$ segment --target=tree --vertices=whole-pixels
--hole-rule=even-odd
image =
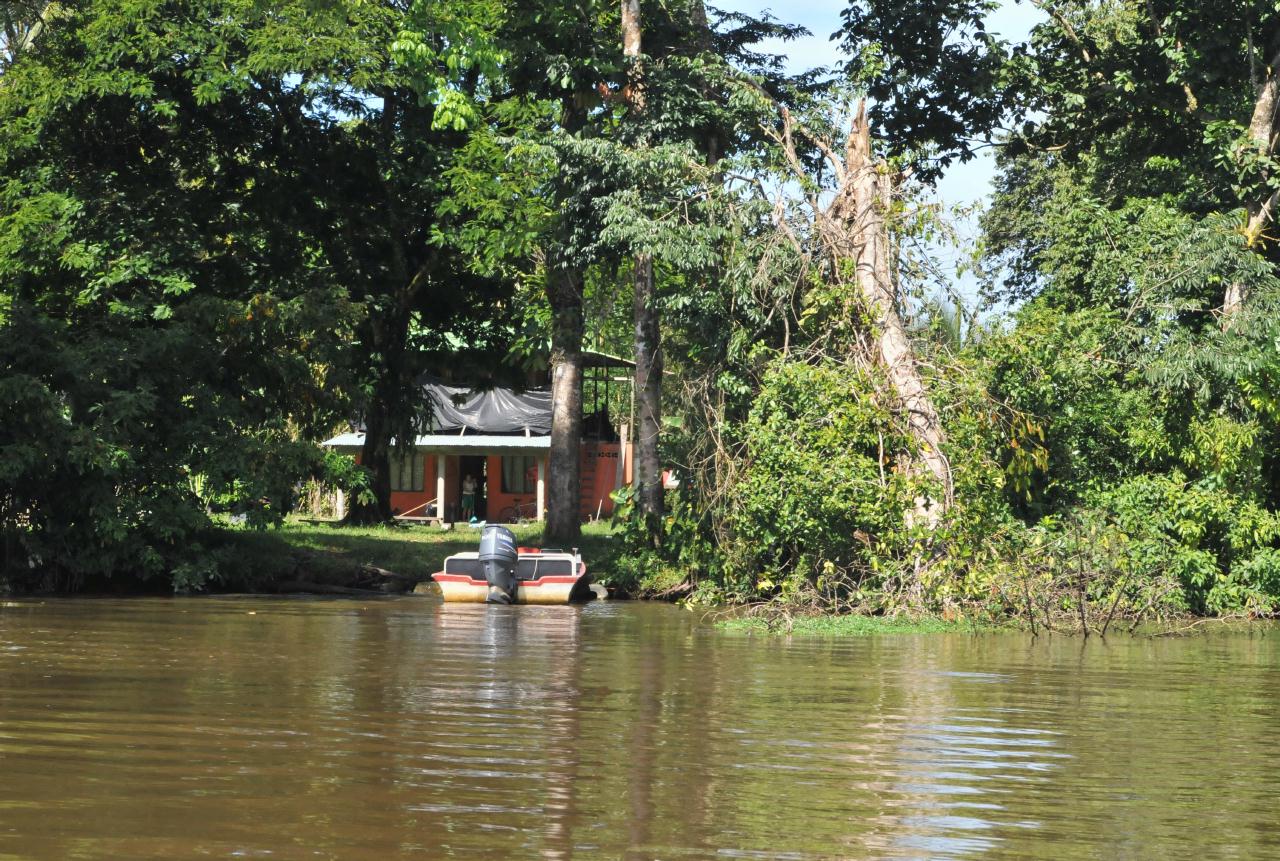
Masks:
[[[659,448],[662,400],[662,373],[661,322],[656,289],[653,256],[645,251],[638,251],[632,259],[632,283],[634,302],[635,381],[637,408],[635,479],[638,510],[648,523],[651,532],[657,533],[664,509],[662,470]],[[644,114],[646,103],[643,57],[643,25],[640,0],[621,0],[621,20],[623,55],[628,63],[626,97],[631,113],[638,118]]]
[[[501,281],[475,274],[459,249],[447,241],[445,172],[464,135],[456,127],[487,56],[477,50],[445,63],[452,76],[413,75],[396,54],[429,55],[398,4],[279,4],[270,10],[250,2],[172,5],[103,1],[60,9],[34,49],[17,54],[0,87],[0,166],[5,180],[0,208],[0,285],[7,394],[24,423],[8,430],[4,506],[7,565],[69,578],[111,575],[137,556],[139,574],[174,574],[184,588],[218,574],[216,554],[202,552],[193,536],[212,535],[206,509],[243,513],[260,525],[283,517],[295,482],[325,467],[313,444],[344,416],[363,415],[368,430],[365,457],[378,493],[356,516],[388,519],[392,441],[409,439],[425,418],[418,376],[462,340],[476,357],[505,348],[505,329],[487,324],[510,291]],[[431,45],[454,44],[488,21],[481,6],[467,3],[463,20],[435,3]],[[43,445],[63,424],[74,439]]]
[[[951,500],[953,476],[942,448],[945,438],[938,414],[928,394],[900,312],[887,218],[892,209],[895,183],[908,176],[930,183],[954,160],[966,161],[974,157],[974,138],[990,136],[1007,113],[1007,91],[1000,85],[1009,60],[1006,46],[986,31],[984,19],[997,5],[987,0],[921,0],[903,5],[871,0],[854,0],[844,9],[840,37],[850,57],[845,70],[855,88],[863,89],[874,103],[870,116],[885,137],[886,160],[880,164],[873,162],[866,106],[860,107],[840,160],[831,145],[819,142],[841,185],[823,220],[847,235],[824,240],[830,249],[856,248],[858,280],[871,315],[881,358],[903,408],[920,458],[942,491],[941,499],[918,501],[917,513],[935,526]]]
[[[420,376],[463,340],[472,359],[501,350],[501,330],[476,324],[492,318],[506,291],[499,282],[475,271],[448,238],[451,227],[442,217],[450,190],[443,180],[476,117],[477,91],[495,71],[499,55],[492,35],[502,16],[493,3],[431,3],[402,11],[396,3],[371,6],[363,19],[348,21],[345,121],[331,157],[315,172],[317,217],[326,256],[363,310],[353,344],[363,396],[358,406],[366,434],[360,461],[372,472],[372,500],[352,505],[349,518],[360,523],[390,521],[391,461],[396,443],[408,445],[431,418],[420,388]]]
[[[579,535],[579,461],[582,432],[582,395],[583,287],[586,269],[593,261],[599,227],[589,194],[596,173],[590,141],[608,115],[601,92],[618,65],[605,40],[606,5],[599,3],[569,5],[531,0],[510,7],[491,37],[503,58],[484,82],[485,98],[474,103],[483,123],[473,128],[476,144],[465,158],[473,160],[452,173],[453,191],[460,196],[459,217],[463,222],[454,243],[471,256],[479,272],[534,275],[540,280],[549,307],[553,409],[548,482],[547,540],[569,544]],[[526,215],[521,229],[513,231],[510,207],[514,205]]]
[[[616,36],[620,23],[620,7],[605,3],[574,6],[533,2],[511,10],[499,35],[505,57],[500,75],[490,83],[486,109],[495,146],[479,146],[480,166],[457,173],[475,218],[463,232],[465,246],[491,271],[497,254],[543,284],[549,308],[554,404],[547,539],[568,543],[578,534],[578,457],[581,428],[583,297],[586,283],[614,283],[624,260],[652,260],[653,279],[642,277],[641,299],[651,328],[658,324],[658,270],[666,263],[676,270],[707,266],[712,254],[686,216],[704,181],[691,140],[723,152],[727,140],[750,140],[754,122],[744,120],[744,105],[729,106],[729,58],[764,67],[776,78],[777,60],[752,54],[749,47],[760,38],[795,32],[785,27],[727,15],[725,33],[687,27],[686,7],[652,10],[647,25],[664,52],[644,59],[645,111],[634,111],[634,86]],[[652,487],[661,501],[661,468],[656,449],[661,407],[661,372],[648,373],[651,456]],[[510,212],[515,206],[526,229],[513,236]],[[619,291],[635,299],[635,284],[629,283]],[[571,52],[548,51],[547,46],[572,46]],[[494,159],[495,150],[509,154],[505,163]],[[643,301],[651,279],[653,301]],[[626,263],[626,272],[647,271]]]
[[[1274,593],[1274,517],[1280,477],[1273,451],[1279,430],[1269,397],[1258,397],[1276,375],[1276,249],[1268,238],[1274,198],[1274,59],[1278,42],[1275,10],[1254,5],[1233,16],[1199,3],[1161,2],[1041,2],[1046,17],[1009,71],[1010,86],[1030,112],[1003,149],[998,192],[984,220],[993,294],[1024,302],[1011,331],[987,346],[993,397],[1034,417],[1043,434],[1043,464],[1008,487],[1011,509],[1027,520],[1108,517],[1134,532],[1149,530],[1174,549],[1179,599],[1199,611],[1266,604]],[[1217,505],[1240,512],[1233,524],[1218,519]]]
[[[701,0],[651,8],[626,0],[621,5],[623,52],[628,64],[623,103],[627,110],[619,135],[629,148],[620,153],[629,180],[619,186],[636,190],[643,200],[629,201],[619,193],[607,219],[614,224],[621,250],[630,252],[629,272],[633,306],[637,425],[635,500],[651,541],[660,542],[665,508],[661,440],[665,375],[663,305],[674,297],[664,297],[663,282],[679,283],[685,296],[696,290],[717,292],[719,243],[712,211],[725,179],[716,168],[722,159],[755,150],[760,144],[757,93],[778,93],[789,87],[804,86],[804,76],[792,80],[781,74],[775,58],[753,52],[751,46],[766,35],[787,40],[802,30],[740,15],[723,15],[712,25]],[[644,51],[646,42],[660,47]]]
[[[915,175],[932,182],[951,162],[970,160],[1007,116],[1014,103],[1006,82],[1011,55],[1010,47],[986,30],[985,18],[1000,5],[992,0],[850,0],[841,13],[842,27],[833,37],[839,40],[848,58],[843,69],[848,80],[864,91],[870,103],[869,120],[891,159],[910,166]]]
[[[212,28],[208,8],[178,7],[101,2],[60,9],[56,22],[6,70],[0,92],[0,366],[0,392],[11,417],[1,436],[0,524],[4,537],[3,570],[12,582],[68,587],[106,576],[168,577],[176,588],[194,588],[223,573],[206,508],[231,508],[265,523],[283,515],[294,482],[321,466],[308,438],[331,423],[342,407],[344,342],[353,314],[294,209],[308,191],[298,182],[313,154],[310,146],[333,126],[322,114],[342,90],[333,78],[302,86],[291,77],[306,68],[282,59],[283,44],[333,30],[334,20],[290,5],[269,16],[251,3],[220,4]]]

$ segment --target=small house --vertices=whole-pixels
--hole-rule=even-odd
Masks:
[[[544,519],[552,408],[551,392],[547,389],[515,390],[502,387],[479,391],[438,382],[426,382],[423,388],[432,405],[430,432],[417,437],[411,449],[397,446],[391,458],[391,507],[398,520],[448,523],[463,519],[463,487],[474,486],[474,516],[480,520],[506,523]],[[613,383],[629,383],[629,377],[610,374],[634,366],[628,361],[597,353],[584,353],[584,432],[580,450],[579,512],[584,521],[612,514],[612,491],[632,481],[631,421],[614,424],[609,408],[620,403]],[[357,429],[328,439],[322,444],[359,458],[365,435]],[[338,499],[339,517],[345,512],[345,500]]]

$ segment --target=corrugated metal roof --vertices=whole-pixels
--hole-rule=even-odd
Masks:
[[[491,450],[512,451],[547,451],[550,447],[550,436],[493,435],[475,434],[462,435],[454,434],[431,434],[416,437],[415,449],[444,453]],[[343,447],[358,448],[363,446],[365,437],[364,433],[344,433],[325,441],[321,445],[328,447]]]

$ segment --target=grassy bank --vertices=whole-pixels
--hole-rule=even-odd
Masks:
[[[298,584],[404,592],[442,568],[444,559],[451,554],[476,549],[481,531],[465,527],[448,530],[422,525],[359,527],[291,520],[278,528],[260,531],[227,527],[220,532],[212,550],[224,560],[221,590],[261,592],[298,591]],[[776,604],[730,607],[714,612],[716,628],[729,633],[752,636],[845,637],[924,634],[973,634],[1017,630],[1031,632],[1024,617],[948,619],[925,614],[889,616],[816,613]],[[678,571],[642,556],[625,556],[621,537],[606,523],[585,525],[578,546],[596,581],[608,586],[615,596],[674,599],[689,593],[689,585]],[[1254,615],[1203,617],[1182,614],[1143,620],[1139,627],[1131,619],[1117,620],[1111,630],[1115,635],[1166,636],[1221,631],[1278,632],[1280,624]],[[1080,636],[1074,612],[1062,612],[1051,627],[1038,620],[1036,633]],[[542,529],[537,524],[513,528],[520,545],[543,546]],[[145,584],[121,584],[121,592],[146,591]],[[381,570],[397,575],[389,585]]]
[[[227,584],[233,588],[270,591],[276,583],[294,581],[343,586],[355,585],[360,572],[371,567],[384,569],[410,580],[425,580],[442,568],[444,559],[454,553],[476,550],[481,531],[463,526],[445,531],[436,526],[412,525],[357,527],[290,519],[281,527],[261,532],[229,529],[224,535],[227,544],[233,548],[243,574]],[[578,546],[596,580],[609,585],[616,553],[609,525],[605,522],[585,525]],[[513,527],[519,544],[534,546],[543,545],[541,525]]]
[[[741,617],[721,620],[715,624],[722,630],[736,633],[802,636],[854,637],[859,636],[905,634],[965,633],[987,633],[1003,629],[999,626],[966,620],[950,621],[934,617],[919,617],[915,618],[851,615],[817,615],[786,618]]]

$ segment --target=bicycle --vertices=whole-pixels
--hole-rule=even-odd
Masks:
[[[516,503],[505,507],[500,511],[496,523],[525,523],[537,519],[536,501],[524,502],[516,501]]]

